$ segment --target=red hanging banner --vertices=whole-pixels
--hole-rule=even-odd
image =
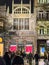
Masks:
[[[30,53],[31,52],[32,54],[33,49],[32,45],[26,45],[25,47],[25,51],[26,53]]]
[[[8,49],[12,52],[18,51],[17,50],[17,45],[10,45],[10,49]]]

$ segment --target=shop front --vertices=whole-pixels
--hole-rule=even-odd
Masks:
[[[46,49],[46,40],[37,40],[37,50],[40,56],[40,57],[44,57],[44,52],[48,51]]]
[[[19,50],[23,52],[24,51],[27,54],[31,52],[32,53],[36,52],[34,51],[34,48],[36,50],[36,46],[35,45],[37,44],[35,43],[35,38],[32,31],[15,31],[14,34],[12,33],[12,35],[10,34],[12,37],[11,43],[9,43],[10,45],[17,45],[17,50]],[[11,33],[11,31],[9,31]],[[12,32],[13,32],[13,31]]]
[[[18,42],[14,44],[15,43],[11,44],[10,45],[9,49],[11,52],[15,52],[19,50],[19,51],[24,52],[27,54],[31,53],[29,52],[33,53],[33,45],[31,41],[28,41],[24,43],[22,42]]]

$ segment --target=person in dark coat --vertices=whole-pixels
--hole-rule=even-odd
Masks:
[[[39,62],[39,58],[40,58],[38,53],[36,52],[35,56],[34,54],[35,61],[35,65],[36,65],[40,64],[37,62]]]
[[[11,65],[11,59],[10,54],[12,53],[8,52],[5,52],[5,55],[3,57],[6,63],[6,65]]]
[[[49,65],[49,51],[48,54],[47,61],[48,59],[47,65]]]
[[[24,65],[24,61],[22,57],[18,54],[16,54],[13,60],[12,65]]]
[[[32,65],[33,55],[31,52],[28,54],[28,59],[29,65]]]
[[[24,52],[20,51],[20,55],[24,58],[26,57],[26,53],[23,51]]]
[[[0,58],[0,65],[6,65],[5,61],[4,60],[1,56]]]

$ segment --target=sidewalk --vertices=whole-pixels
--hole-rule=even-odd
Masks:
[[[40,59],[39,64],[40,65],[44,65],[45,64],[43,59]],[[24,60],[24,65],[29,65],[29,62],[28,64],[27,59]],[[35,60],[33,60],[32,63],[32,65],[35,65]]]

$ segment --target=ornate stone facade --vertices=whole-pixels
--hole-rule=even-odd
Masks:
[[[37,22],[37,25],[36,23],[37,27],[36,30],[37,28],[37,46],[38,44],[37,48],[38,52],[42,55],[41,50],[40,52],[40,48],[44,47],[46,52],[48,52],[47,45],[47,41],[49,38],[49,1],[47,0],[48,1],[44,0],[39,0],[35,3],[37,3],[36,8],[36,13],[37,17],[36,15],[37,20],[36,18]]]
[[[15,35],[12,37],[17,41],[14,43],[18,44],[16,43],[22,43],[26,45],[27,44],[32,44],[33,46],[33,53],[35,53],[37,49],[37,43],[36,30],[35,31],[36,27],[36,12],[34,8],[34,13],[31,13],[31,0],[30,0],[29,4],[23,4],[21,0],[21,4],[14,4],[14,0],[13,0],[12,5],[12,14],[9,14],[7,9],[7,12],[8,20],[11,24],[12,26],[10,30],[9,31],[9,32],[14,31],[17,33],[18,31],[19,35],[17,35],[19,36]],[[25,24],[26,20],[28,23]],[[15,23],[15,21],[16,21],[16,22]],[[21,23],[20,24],[20,22],[21,22]],[[27,26],[26,27],[26,25],[27,25]],[[16,26],[17,26],[17,27],[16,28]]]
[[[8,45],[15,44],[13,43],[18,44],[23,44],[21,45],[26,44],[24,46],[27,44],[32,44],[33,46],[33,52],[34,54],[37,50],[38,51],[40,55],[40,47],[45,47],[46,44],[48,39],[49,39],[49,5],[48,4],[49,2],[46,2],[46,0],[40,0],[42,1],[38,0],[34,0],[34,11],[35,12],[31,13],[31,0],[29,2],[29,4],[23,4],[22,0],[21,0],[21,4],[14,4],[14,0],[12,0],[12,13],[9,13],[9,6],[7,9],[6,16],[5,15],[5,10],[0,11],[1,12],[3,12],[2,15],[6,17],[6,20],[7,22],[8,20],[8,26],[7,24],[8,28],[8,31],[11,37],[12,37],[10,42],[7,43],[11,43]],[[14,43],[12,41],[13,39]],[[6,8],[1,8],[4,9]],[[4,15],[3,14],[4,12]],[[20,47],[21,49],[21,46]]]

